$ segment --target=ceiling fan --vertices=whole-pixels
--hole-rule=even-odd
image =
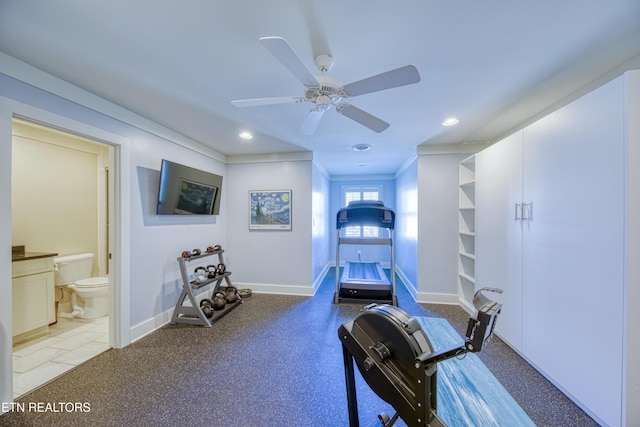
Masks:
[[[343,85],[336,79],[325,74],[331,69],[334,60],[330,55],[322,54],[315,58],[315,64],[322,75],[314,76],[305,65],[297,54],[285,39],[281,37],[261,37],[260,41],[305,87],[304,96],[275,97],[237,100],[231,101],[235,107],[248,107],[280,104],[309,102],[314,104],[300,131],[304,135],[310,135],[315,132],[324,113],[333,106],[337,112],[378,133],[389,127],[389,123],[342,100],[365,94],[420,82],[420,75],[415,65],[409,65],[381,73],[358,81]]]

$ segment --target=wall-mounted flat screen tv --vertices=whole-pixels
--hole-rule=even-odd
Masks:
[[[158,197],[157,210],[157,215],[219,215],[220,199],[222,183],[222,176],[200,170],[162,159]]]

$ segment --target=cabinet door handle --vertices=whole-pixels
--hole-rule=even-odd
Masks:
[[[514,214],[515,218],[513,219],[516,221],[521,221],[522,219],[522,204],[520,203],[515,203],[515,210]],[[520,214],[519,216],[519,212],[520,210]]]
[[[531,221],[533,221],[533,203],[531,202],[529,203],[523,203],[523,207],[522,220]],[[524,213],[526,209],[527,215],[525,218]]]

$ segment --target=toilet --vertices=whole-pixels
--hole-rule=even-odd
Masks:
[[[94,255],[90,253],[77,254],[57,257],[54,257],[54,282],[55,286],[63,290],[63,295],[66,288],[66,294],[71,291],[72,316],[85,319],[94,319],[107,315],[109,310],[109,303],[108,299],[109,291],[109,284],[108,277],[91,277],[93,266]]]

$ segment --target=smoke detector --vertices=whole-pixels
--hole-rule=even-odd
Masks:
[[[352,149],[357,152],[362,152],[367,151],[371,149],[371,145],[367,144],[357,144],[353,146],[352,145]]]

